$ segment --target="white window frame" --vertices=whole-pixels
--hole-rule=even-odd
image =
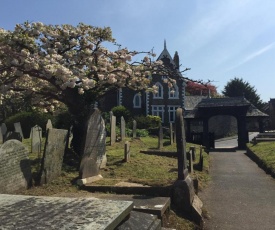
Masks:
[[[163,87],[161,83],[160,82],[156,82],[155,84],[158,88],[158,93],[154,93],[153,96],[154,99],[163,99]]]
[[[177,85],[175,83],[172,88],[169,88],[168,94],[168,98],[171,99],[179,99],[179,89]],[[174,93],[170,92],[173,90],[174,90]]]
[[[164,107],[166,106],[162,105],[152,105],[152,115],[154,116],[158,116],[161,118],[162,124],[164,121],[164,114],[165,110]]]
[[[176,116],[176,112],[177,108],[181,107],[178,105],[174,106],[174,105],[172,106],[168,106],[168,115],[169,123],[172,122],[170,123],[175,123]]]
[[[133,102],[133,108],[141,108],[141,97],[140,93],[138,93],[134,95]],[[138,103],[136,103],[137,101],[135,100],[138,100]]]

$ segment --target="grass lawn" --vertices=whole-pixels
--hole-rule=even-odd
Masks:
[[[250,143],[247,145],[251,151],[255,153],[262,161],[265,165],[273,171],[275,171],[275,142],[260,142],[255,145],[251,143]]]
[[[107,141],[106,151],[107,157],[107,167],[100,172],[104,179],[95,183],[98,185],[113,185],[121,181],[141,183],[141,184],[153,186],[165,186],[173,184],[177,177],[177,157],[169,157],[140,153],[141,150],[157,150],[158,140],[159,139],[151,137],[145,137],[140,139],[127,139],[130,143],[130,162],[124,162],[124,142],[116,142],[113,146],[109,146]],[[81,190],[78,187],[75,183],[75,180],[78,176],[78,171],[75,166],[75,159],[71,159],[71,155],[67,155],[63,169],[60,177],[48,184],[41,186],[35,186],[28,190],[16,192],[17,194],[32,195],[55,196],[69,196],[80,197],[93,196],[89,192]],[[171,228],[182,230],[183,229],[193,229],[195,228],[194,224],[189,221],[184,219],[181,214],[171,211],[166,221],[166,225]],[[209,155],[203,151],[204,161],[203,171],[194,170],[193,178],[197,178],[199,181],[199,188],[201,189],[206,186],[210,178],[208,173],[209,165]],[[37,154],[30,154],[33,175],[37,175],[38,167],[40,161]],[[168,140],[165,139],[164,144],[163,151],[171,151],[176,152],[176,144],[170,145]],[[191,145],[197,147],[195,164],[198,164],[199,154],[199,147],[193,144]],[[24,140],[24,142],[27,146],[30,146],[30,140]],[[187,144],[187,150],[189,151],[190,144]]]

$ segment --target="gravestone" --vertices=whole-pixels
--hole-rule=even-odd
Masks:
[[[24,138],[24,134],[23,136],[22,128],[20,122],[16,122],[18,123],[14,123],[14,128],[15,132],[20,133],[20,134],[23,140]]]
[[[4,142],[8,141],[9,140],[17,140],[21,142],[22,142],[22,137],[20,133],[18,132],[16,132],[8,131],[5,136],[4,138]]]
[[[66,144],[68,130],[56,129],[48,129],[47,134],[46,142],[41,165],[40,174],[40,184],[45,184],[50,182],[60,176]]]
[[[196,150],[195,146],[191,146],[190,149],[190,153],[192,154],[192,158],[194,162],[196,159]]]
[[[105,144],[106,139],[105,124],[100,112],[98,109],[93,109],[91,112],[86,126],[87,128],[84,138],[85,142],[83,143],[84,147],[84,152],[81,160],[80,169],[80,178],[83,179],[93,177],[99,175],[100,166],[104,157],[106,148],[106,142]]]
[[[191,150],[189,153],[189,171],[192,175],[193,173],[193,155]]]
[[[4,137],[2,133],[2,129],[0,127],[0,144],[3,144],[4,140]]]
[[[110,113],[110,145],[112,146],[116,141],[116,117],[112,115],[114,114],[111,111]]]
[[[174,141],[173,138],[173,125],[170,121],[169,131],[170,129],[170,144],[172,145]]]
[[[185,131],[183,117],[183,110],[180,108],[179,107],[176,111],[176,136],[178,160],[178,180],[184,180],[188,174],[187,165],[186,148],[186,144]]]
[[[162,125],[159,126],[158,141],[158,149],[164,148],[163,147],[163,129]]]
[[[130,142],[128,141],[126,141],[124,147],[124,161],[127,162],[129,161],[130,157]]]
[[[132,134],[133,138],[136,138],[138,136],[136,134],[137,124],[135,120],[133,120],[133,127]]]
[[[36,125],[35,126],[31,128],[30,139],[31,137],[31,152],[34,153],[38,153],[38,154],[40,158],[42,143],[42,128],[40,126]]]
[[[1,125],[1,129],[3,137],[6,135],[7,131],[7,127],[5,123],[2,123]]]
[[[120,132],[121,140],[122,142],[125,138],[125,120],[123,116],[121,116]]]
[[[53,127],[52,123],[50,119],[48,119],[46,126],[46,132],[48,129],[52,129]]]
[[[31,186],[31,169],[30,162],[28,156],[28,151],[22,143],[17,140],[8,140],[4,144],[0,146],[0,193],[6,193],[13,192],[20,189],[26,189]]]

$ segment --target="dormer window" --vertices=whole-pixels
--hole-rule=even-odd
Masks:
[[[133,99],[133,107],[136,108],[141,108],[141,97],[140,93],[139,93],[135,94],[135,95]]]
[[[154,85],[158,87],[158,89],[157,93],[153,94],[153,98],[156,99],[163,99],[163,85],[162,87],[161,83],[158,82]]]

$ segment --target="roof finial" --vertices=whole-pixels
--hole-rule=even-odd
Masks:
[[[164,39],[164,49],[166,49],[166,39]]]

